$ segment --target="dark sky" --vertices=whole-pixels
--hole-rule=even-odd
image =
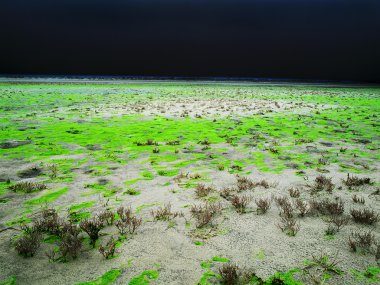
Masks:
[[[129,75],[164,76],[230,76],[375,81],[380,81],[380,0],[159,0],[0,0],[0,73]]]

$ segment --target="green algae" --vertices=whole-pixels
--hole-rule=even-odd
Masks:
[[[2,281],[0,281],[0,285],[16,285],[16,276],[12,276],[10,277],[6,280]]]
[[[350,270],[350,273],[353,274],[358,281],[363,282],[363,281],[367,283],[376,283],[380,282],[380,268],[378,267],[369,267],[364,271],[362,272],[354,269]]]
[[[55,191],[52,191],[36,198],[28,200],[29,201],[23,202],[27,205],[29,205],[33,206],[46,204],[54,201],[64,194],[69,190],[67,189],[69,188],[65,187]]]
[[[100,277],[92,281],[76,283],[75,285],[106,285],[111,284],[121,275],[122,271],[123,270],[117,269],[112,269],[104,274]]]
[[[129,285],[147,285],[151,283],[151,281],[158,279],[159,275],[158,271],[154,270],[147,270],[143,272],[138,276],[133,278],[128,284]]]
[[[159,204],[160,203],[153,203],[149,204],[143,204],[137,207],[136,208],[136,214],[139,214],[141,211],[142,210],[146,208],[152,207]]]

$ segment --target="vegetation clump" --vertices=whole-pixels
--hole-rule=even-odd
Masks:
[[[22,236],[15,241],[14,246],[17,252],[24,257],[30,257],[34,256],[40,246],[42,237],[40,233],[34,228],[23,226],[23,230],[24,232]]]
[[[197,228],[201,228],[207,225],[211,224],[213,218],[216,214],[221,212],[223,206],[219,203],[212,204],[208,203],[206,203],[202,205],[193,205],[191,209],[191,213],[193,217],[194,218],[195,218],[197,222],[196,226]]]
[[[156,210],[152,210],[151,212],[152,217],[153,215],[154,220],[169,221],[179,216],[182,216],[183,214],[179,212],[173,212],[171,209],[171,203],[167,204],[163,207],[160,207]]]
[[[245,195],[240,196],[236,195],[235,195],[231,197],[231,203],[235,208],[237,212],[241,214],[246,212],[246,208],[251,201],[252,201],[252,197]]]
[[[255,202],[257,206],[257,214],[265,214],[271,207],[272,200],[269,198],[258,198],[260,199],[256,199]]]
[[[38,176],[42,173],[42,168],[38,166],[33,166],[18,172],[18,176],[21,178],[32,178]]]
[[[42,212],[41,218],[35,222],[35,226],[38,231],[44,233],[48,233],[52,235],[60,236],[62,232],[62,227],[63,223],[61,219],[55,209],[51,208],[47,208],[49,209],[44,209]]]
[[[115,225],[118,229],[121,235],[125,235],[126,233],[133,234],[134,234],[138,227],[142,226],[142,219],[134,215],[130,207],[129,208],[119,207],[117,210],[118,216],[119,214],[120,220],[115,221]]]
[[[46,189],[47,187],[45,184],[36,182],[24,181],[23,182],[19,182],[13,185],[8,186],[8,189],[14,192],[31,193],[31,192],[40,191]]]
[[[158,142],[157,142],[152,139],[147,139],[146,142],[136,142],[136,145],[139,146],[158,146]]]
[[[97,215],[99,219],[104,223],[102,224],[112,225],[114,222],[115,217],[115,213],[109,210],[104,210],[106,211],[103,211]]]
[[[229,285],[233,285],[238,283],[239,276],[238,275],[238,269],[239,269],[237,265],[229,263],[225,263],[220,267],[218,271],[221,278],[221,283],[224,284]]]
[[[335,201],[332,201],[326,198],[326,199],[319,201],[315,200],[311,200],[309,204],[310,204],[310,212],[318,212],[323,215],[340,215],[344,213],[344,203],[343,201],[339,199]]]
[[[309,203],[301,199],[296,199],[294,203],[295,204],[295,208],[298,210],[299,214],[299,216],[304,217],[310,210]]]
[[[350,213],[354,221],[357,223],[372,225],[376,223],[379,219],[379,214],[376,214],[374,210],[367,208],[363,208],[365,209],[351,209]]]
[[[300,194],[300,190],[297,188],[291,187],[293,188],[289,188],[288,190],[290,197],[295,198],[299,198],[301,193]]]
[[[109,259],[115,256],[113,255],[115,254],[117,241],[116,241],[112,236],[104,246],[102,245],[99,246],[99,252],[102,254],[105,259]]]
[[[95,247],[96,242],[99,238],[99,234],[100,230],[104,227],[103,224],[103,223],[98,217],[94,217],[94,218],[81,221],[80,226],[81,229],[87,233],[90,238],[90,245],[92,245],[94,249]]]
[[[361,178],[353,175],[349,176],[351,175],[348,172],[346,179],[342,179],[343,183],[348,187],[359,186],[372,183],[371,182],[371,179],[367,177]]]
[[[197,198],[201,198],[205,197],[210,194],[210,193],[215,191],[215,187],[211,186],[207,186],[203,184],[199,183],[196,188],[195,193]]]
[[[365,204],[365,200],[364,197],[360,197],[355,194],[352,196],[352,199],[355,204],[356,203]]]
[[[300,229],[300,223],[296,221],[293,217],[287,216],[282,216],[279,224],[278,225],[282,232],[284,232],[288,235],[291,236],[295,236],[298,232]]]
[[[363,251],[364,252],[370,252],[372,246],[375,242],[375,237],[371,231],[354,231],[356,232],[351,232],[351,234],[348,241],[350,248],[353,252]]]
[[[251,190],[255,187],[255,183],[250,179],[246,177],[236,175],[237,185],[237,189],[239,192],[242,191]]]
[[[79,253],[82,248],[82,241],[79,236],[79,235],[81,231],[78,225],[76,224],[66,223],[63,228],[61,236],[61,241],[59,247],[60,253],[61,253],[64,260],[66,260],[69,256],[74,259],[76,259]]]
[[[328,178],[322,175],[320,175],[315,178],[314,184],[308,186],[311,188],[311,193],[313,194],[321,191],[325,191],[331,194],[335,186],[332,182],[332,178]]]

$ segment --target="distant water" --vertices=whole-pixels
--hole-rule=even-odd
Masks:
[[[248,77],[193,77],[171,76],[98,76],[72,75],[68,76],[56,75],[0,75],[0,82],[17,83],[102,83],[107,84],[138,83],[171,82],[186,83],[215,84],[242,84],[265,85],[277,85],[286,86],[297,85],[335,87],[380,87],[380,83],[367,83],[351,81],[337,81],[315,80],[294,79],[286,78],[270,78]]]

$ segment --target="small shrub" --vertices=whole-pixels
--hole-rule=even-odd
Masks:
[[[153,148],[152,152],[155,153],[159,153],[160,151],[161,150],[157,147]]]
[[[33,166],[18,172],[18,176],[21,178],[30,178],[38,176],[42,173],[42,168],[37,166]]]
[[[27,182],[19,182],[13,185],[9,186],[8,185],[8,189],[14,192],[30,193],[36,191],[40,191],[46,189],[47,187],[46,185],[42,183],[26,181]]]
[[[289,216],[283,215],[281,218],[280,222],[278,225],[279,228],[288,235],[291,236],[295,236],[298,232],[300,229],[300,223],[295,220],[294,218]]]
[[[293,217],[293,213],[294,209],[292,205],[292,204],[287,197],[275,197],[274,199],[278,208],[279,208],[280,212],[280,216],[284,217],[291,218]]]
[[[156,142],[152,139],[147,139],[147,141],[145,142],[136,142],[136,145],[139,146],[153,146],[153,145],[157,146],[158,144],[158,142]]]
[[[252,197],[244,195],[242,196],[240,196],[235,195],[231,197],[231,202],[233,206],[234,206],[238,213],[245,213],[246,208],[251,201],[252,199]]]
[[[68,223],[66,224],[65,224],[63,232],[61,236],[61,241],[59,247],[61,253],[63,258],[65,259],[65,261],[68,256],[71,256],[71,258],[76,259],[82,247],[82,241],[79,237],[80,232],[80,228],[75,224]]]
[[[132,216],[131,218],[125,221],[119,220],[115,223],[115,225],[118,229],[120,234],[123,235],[127,234],[125,233],[134,234],[137,228],[141,226],[142,222],[142,219],[135,216]]]
[[[214,216],[222,210],[222,207],[220,203],[213,204],[207,203],[206,203],[202,205],[193,205],[191,209],[191,213],[192,215],[197,221],[196,228],[201,228],[205,226],[210,224]]]
[[[223,171],[225,168],[226,167],[222,164],[220,162],[217,166],[217,168],[219,171]]]
[[[288,190],[290,197],[295,198],[299,198],[300,196],[300,190],[296,188],[292,188],[288,189]]]
[[[51,208],[47,209],[44,209],[42,212],[41,218],[35,222],[35,225],[36,229],[40,232],[47,233],[54,235],[60,236],[62,232],[62,225],[63,223],[55,209]]]
[[[178,183],[179,181],[180,183],[182,179],[189,178],[189,173],[183,174],[185,173],[181,172],[175,177],[174,176],[174,181]]]
[[[131,207],[126,208],[124,207],[120,207],[117,209],[117,213],[119,217],[122,221],[125,221],[131,218],[132,216],[132,211]]]
[[[256,186],[260,186],[266,189],[267,189],[271,186],[270,185],[265,179],[264,179],[260,180],[261,181],[255,183],[254,185]]]
[[[160,207],[156,210],[152,210],[151,213],[152,217],[153,215],[154,220],[169,221],[177,217],[183,215],[179,212],[172,212],[171,209],[171,205],[170,203],[162,207]]]
[[[364,197],[360,197],[355,194],[355,195],[352,196],[352,199],[354,203],[356,203],[365,204],[365,200]]]
[[[365,185],[366,184],[370,184],[371,182],[370,178],[360,178],[356,176],[348,174],[347,173],[347,178],[342,180],[343,183],[348,187]]]
[[[171,146],[175,145],[179,145],[180,143],[180,141],[178,140],[171,140],[173,141],[169,141],[165,144],[169,145],[173,145]]]
[[[255,187],[255,183],[250,179],[246,177],[238,176],[237,174],[236,178],[237,182],[237,188],[238,192],[244,191],[246,190],[250,190],[254,188]]]
[[[268,198],[267,199],[261,198],[254,201],[257,206],[257,213],[260,214],[264,214],[269,210],[271,206],[272,200]]]
[[[232,170],[241,171],[243,169],[242,166],[236,164],[232,164],[234,165],[231,165],[230,169]]]
[[[59,170],[58,171],[58,166],[55,164],[51,164],[47,166],[47,169],[50,171],[49,176],[51,178],[56,178],[58,174]]]
[[[322,251],[319,255],[312,255],[312,261],[310,261],[306,262],[306,265],[304,269],[309,269],[313,267],[317,267],[321,268],[324,272],[329,273],[334,273],[339,275],[343,272],[342,270],[338,268],[339,261],[335,258],[337,257],[338,253],[333,257],[329,257],[327,254]],[[320,283],[318,281],[318,284],[322,284],[324,282]]]
[[[92,245],[94,249],[95,247],[96,241],[98,240],[100,231],[103,227],[103,223],[98,217],[94,217],[94,218],[81,221],[80,226],[80,228],[88,234],[90,238],[90,245]]]
[[[197,198],[200,198],[205,197],[210,194],[210,193],[215,191],[215,188],[212,186],[206,186],[203,184],[199,183],[196,188],[195,193]]]
[[[204,145],[208,145],[207,146],[211,144],[211,143],[208,139],[204,139],[204,140],[198,142],[198,144]]]
[[[219,274],[221,278],[221,283],[224,284],[229,285],[233,285],[238,283],[238,266],[230,263],[225,263],[227,264],[223,264],[223,266],[219,268]]]
[[[309,204],[301,199],[296,199],[295,202],[295,207],[298,211],[299,212],[299,216],[303,217],[308,213],[310,209]]]
[[[103,224],[112,225],[114,222],[115,216],[114,212],[113,212],[109,210],[106,210],[98,214],[98,218],[102,221]]]
[[[25,234],[18,239],[17,239],[14,245],[15,248],[17,252],[21,255],[25,257],[32,257],[37,251],[40,246],[42,236],[41,235],[38,231],[31,231],[33,232],[23,233]]]
[[[140,194],[140,191],[130,188],[131,189],[127,189],[123,194],[132,195],[130,196],[135,196]],[[162,172],[164,176],[166,173],[166,172]]]
[[[133,213],[131,208],[130,207],[126,208],[122,207],[117,208],[117,212],[120,218],[121,219],[115,222],[115,226],[118,228],[119,232],[121,235],[125,235],[126,233],[133,234],[134,234],[137,228],[141,226],[142,222],[142,218],[137,218]]]
[[[328,158],[323,156],[318,159],[318,164],[323,165],[327,165],[328,163]]]
[[[223,198],[227,200],[229,200],[231,198],[232,194],[232,192],[235,190],[232,188],[227,187],[223,188],[221,191],[220,189],[219,195]]]
[[[111,237],[105,245],[100,245],[99,250],[99,251],[103,256],[105,259],[109,259],[113,257],[115,253],[116,249],[116,245],[117,241]]]
[[[335,201],[331,201],[328,199],[324,199],[326,200],[318,201],[314,200],[310,201],[310,211],[313,212],[318,212],[324,215],[340,215],[344,213],[344,202],[340,199],[334,202]]]
[[[346,215],[337,216],[339,215],[334,215],[330,217],[328,221],[335,226],[336,229],[338,233],[338,231],[349,223],[350,217]]]
[[[363,231],[359,232],[352,232],[350,237],[349,238],[349,245],[352,251],[356,252],[360,250],[365,250],[363,251],[368,252],[371,250],[371,246],[373,245],[375,241],[375,237],[372,233],[371,231]]]
[[[351,209],[350,213],[354,221],[358,223],[366,224],[370,225],[374,224],[378,221],[379,217],[379,215],[374,212],[374,210],[367,208],[363,208],[365,209]]]
[[[272,146],[270,148],[269,146],[269,151],[274,154],[278,154],[279,152],[280,151],[276,148]]]
[[[313,185],[309,186],[311,188],[312,194],[317,193],[315,192],[325,191],[331,194],[335,186],[332,182],[332,178],[328,178],[322,175],[319,176],[317,176]]]
[[[325,230],[325,234],[328,236],[332,236],[336,234],[338,231],[338,229],[334,226],[330,224],[329,224],[327,229]]]

